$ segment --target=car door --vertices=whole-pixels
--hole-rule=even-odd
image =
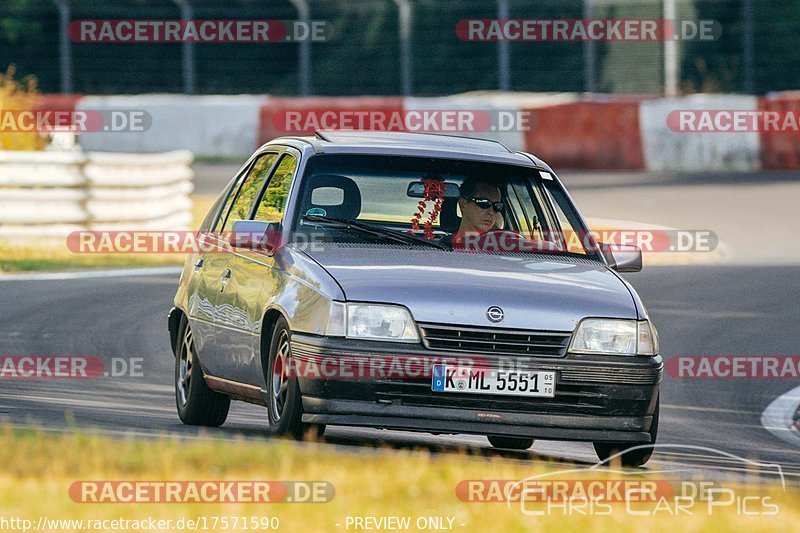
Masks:
[[[260,252],[245,250],[236,250],[232,257],[230,291],[226,290],[222,297],[226,305],[236,310],[237,316],[241,317],[251,330],[228,330],[226,334],[227,346],[237,381],[257,387],[263,386],[264,380],[261,357],[261,323],[265,308],[283,284],[282,279],[283,272],[275,256]],[[283,154],[262,191],[250,218],[258,221],[282,223],[291,186],[295,176],[300,154],[292,149],[288,148]],[[232,339],[233,335],[237,335],[237,340]]]
[[[220,246],[218,235],[247,170],[243,169],[228,185],[220,196],[198,232],[198,251],[190,256],[191,269],[186,272],[190,277],[187,284],[188,302],[187,314],[192,328],[195,350],[206,369],[212,373],[216,368],[214,341],[214,308],[222,274],[227,265]]]
[[[225,249],[227,253],[216,254],[214,269],[219,275],[214,298],[214,349],[217,371],[212,375],[235,381],[241,381],[239,360],[252,351],[252,336],[259,330],[260,324],[248,314],[243,303],[254,295],[248,294],[239,294],[241,290],[238,276],[234,276],[236,258],[241,252],[231,246],[231,233],[234,223],[238,220],[246,220],[250,218],[270,174],[279,159],[282,150],[273,149],[256,157],[239,189],[223,224],[219,239],[219,246]]]

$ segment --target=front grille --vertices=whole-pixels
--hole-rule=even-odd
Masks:
[[[522,330],[513,330],[498,328],[481,328],[470,326],[466,326],[431,324],[420,324],[424,344],[428,349],[456,352],[462,352],[509,355],[522,355],[560,357],[566,354],[571,335],[570,332]]]
[[[518,397],[498,395],[473,395],[458,393],[433,393],[427,383],[406,383],[404,388],[393,388],[389,385],[377,387],[375,392],[378,398],[398,400],[407,405],[417,405],[433,407],[446,407],[456,405],[461,408],[468,409],[532,412],[555,411],[583,408],[592,410],[606,408],[609,400],[608,392],[601,387],[561,383],[557,384],[554,397]]]
[[[662,378],[662,367],[650,368],[621,368],[617,365],[610,367],[604,367],[597,365],[593,367],[581,366],[582,367],[565,368],[561,370],[561,380],[580,383],[610,383],[636,385],[649,385],[659,383]]]

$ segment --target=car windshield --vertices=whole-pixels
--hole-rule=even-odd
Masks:
[[[329,154],[309,159],[299,193],[299,210],[294,225],[294,235],[313,233],[315,239],[331,242],[400,242],[398,235],[417,237],[405,240],[408,245],[425,245],[424,239],[442,245],[441,249],[456,249],[459,243],[472,243],[473,248],[495,252],[548,252],[563,255],[595,255],[594,248],[575,235],[586,235],[586,231],[566,194],[549,172],[532,167],[460,160],[391,156]],[[488,225],[477,230],[469,224],[478,216],[478,223]]]

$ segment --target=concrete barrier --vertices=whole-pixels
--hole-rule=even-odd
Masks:
[[[105,131],[85,133],[80,136],[80,143],[84,150],[92,151],[145,152],[161,152],[182,149],[189,150],[200,157],[247,157],[259,146],[257,137],[259,110],[267,97],[255,95],[227,96],[143,95],[127,96],[87,96],[78,101],[75,109],[83,111],[116,111],[121,110],[144,111],[152,122],[146,131]]]
[[[717,95],[700,94],[678,98],[667,98],[642,102],[639,108],[639,115],[646,169],[656,171],[750,171],[760,168],[759,137],[758,132],[701,132],[675,131],[668,126],[668,115],[674,111],[685,110],[706,111],[710,110],[753,111],[757,109],[757,97],[742,95]]]
[[[59,236],[81,229],[158,229],[185,230],[190,228],[192,217],[190,195],[193,189],[191,164],[193,160],[192,152],[182,151],[150,155],[79,152],[14,152],[0,151],[0,237]]]
[[[83,184],[85,179],[82,173],[82,167],[85,163],[86,157],[84,153],[66,152],[9,151],[0,150],[0,167],[2,171],[0,175],[0,186],[7,187],[14,186],[25,187],[44,186],[48,187],[57,186],[73,186]]]

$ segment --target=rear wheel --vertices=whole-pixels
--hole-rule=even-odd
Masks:
[[[275,325],[269,349],[269,356],[266,367],[266,377],[268,393],[268,407],[269,431],[272,435],[300,439],[307,437],[321,437],[325,429],[324,425],[302,423],[302,400],[297,379],[290,371],[291,359],[291,332],[285,319],[281,316]]]
[[[596,453],[601,461],[606,462],[611,457],[623,451],[622,455],[618,456],[623,466],[630,467],[638,467],[647,463],[653,452],[656,441],[658,431],[660,404],[660,396],[656,402],[656,406],[651,426],[649,431],[651,438],[650,444],[642,445],[643,447],[627,451],[627,448],[632,446],[631,444],[623,443],[615,443],[595,442],[594,446]],[[639,445],[633,445],[635,447]]]
[[[179,417],[184,424],[217,427],[224,423],[228,413],[230,402],[230,397],[211,390],[206,383],[203,374],[194,346],[193,334],[187,319],[184,315],[181,320],[176,338],[175,357],[175,383],[176,405]]]
[[[487,436],[488,440],[493,447],[498,448],[521,450],[528,450],[534,443],[534,438],[520,437],[494,436]]]

